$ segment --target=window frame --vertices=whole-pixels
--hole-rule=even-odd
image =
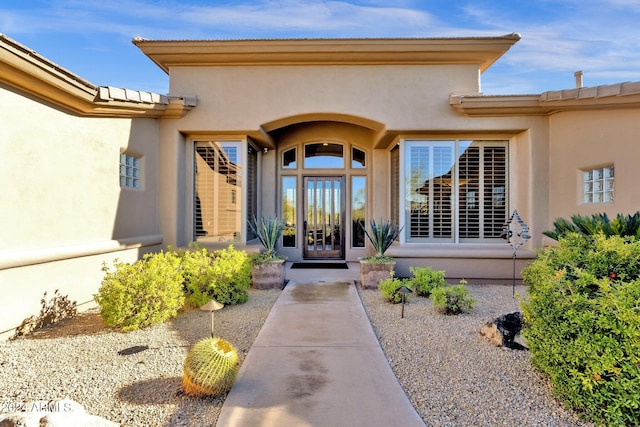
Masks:
[[[285,230],[283,230],[282,243],[282,248],[293,249],[297,249],[299,236],[298,233],[299,220],[298,219],[300,215],[298,198],[299,186],[299,179],[298,175],[281,175],[280,180],[280,207],[281,217],[285,223]],[[294,222],[293,227],[294,230],[293,245],[285,245],[286,237],[286,230],[288,226],[287,222],[286,222],[289,216],[286,211],[286,207],[283,200],[287,197],[286,190],[293,190],[292,196],[293,196],[292,214]],[[292,188],[284,183],[290,179],[293,183],[293,188]]]
[[[580,180],[582,192],[581,204],[588,205],[607,204],[611,204],[615,202],[615,165],[612,163],[604,166],[580,169]],[[601,189],[596,189],[597,183],[601,183]],[[595,178],[594,176],[597,171],[601,177]],[[606,176],[606,170],[610,170],[610,175]],[[588,186],[592,186],[590,190],[586,190]],[[608,183],[610,183],[610,188],[606,188]],[[599,196],[599,200],[596,200],[596,196]],[[609,196],[607,201],[607,194]]]
[[[299,166],[298,151],[298,146],[295,145],[290,147],[282,149],[280,157],[280,169],[287,171],[293,171],[297,170]],[[285,155],[293,150],[293,158],[294,156],[293,166],[285,165]]]
[[[350,152],[350,162],[349,169],[356,170],[361,170],[363,171],[367,169],[367,163],[368,165],[367,156],[368,158],[367,151],[363,148],[359,147],[356,145],[351,144],[349,148]],[[355,154],[355,150],[362,152],[362,162],[360,163],[356,158]],[[361,164],[360,166],[356,164]]]
[[[330,141],[316,141],[303,144],[302,149],[302,168],[306,170],[320,170],[324,169],[337,170],[343,170],[347,168],[347,162],[351,159],[345,157],[345,147],[349,146],[342,142]],[[339,166],[332,165],[328,166],[323,165],[319,166],[315,166],[307,161],[321,156],[307,156],[307,148],[315,145],[322,146],[339,146],[341,149],[341,156],[324,156],[327,157],[334,157],[341,160],[342,164]]]
[[[465,197],[460,188],[460,157],[465,150],[460,151],[463,143],[470,143],[467,147],[471,147],[473,143],[485,147],[505,147],[505,153],[504,175],[505,181],[503,196],[506,219],[509,213],[511,199],[510,194],[510,140],[501,138],[465,138],[461,137],[429,138],[400,138],[398,145],[400,150],[398,166],[399,172],[398,205],[399,211],[397,215],[399,225],[405,229],[400,236],[400,244],[414,245],[419,244],[475,244],[479,243],[496,244],[504,243],[504,239],[496,237],[470,237],[460,238],[460,197]],[[407,195],[405,190],[408,166],[407,161],[407,150],[411,143],[421,143],[419,142],[432,143],[439,145],[453,144],[454,163],[451,168],[453,172],[452,180],[455,184],[450,196],[453,201],[452,206],[452,236],[445,238],[436,238],[432,236],[423,238],[411,238],[411,225],[407,218]],[[476,194],[476,203],[480,205],[480,228],[482,230],[486,213],[480,194]],[[479,178],[481,183],[479,189],[484,186],[485,172],[484,165]]]
[[[143,190],[143,183],[144,185],[143,175],[144,157],[138,153],[126,150],[121,150],[119,157],[119,185],[121,189],[140,191]],[[130,168],[133,172],[137,172],[137,176],[132,176],[128,172]],[[130,179],[138,184],[128,185]],[[135,164],[131,165],[127,163],[130,158]],[[122,162],[124,157],[124,163]],[[122,172],[124,167],[124,173]],[[124,178],[124,184],[122,183]]]
[[[226,243],[239,243],[246,242],[249,232],[247,225],[248,210],[251,204],[257,205],[257,201],[248,201],[250,191],[249,186],[258,184],[250,182],[249,171],[249,146],[251,146],[255,152],[256,157],[259,149],[247,138],[221,138],[214,136],[198,137],[190,138],[190,160],[188,169],[192,184],[192,190],[190,204],[192,211],[190,229],[191,239],[196,242],[206,240],[206,235],[199,235],[197,231],[196,206],[197,190],[196,168],[195,163],[198,155],[197,150],[198,143],[212,143],[219,144],[220,148],[229,154],[225,147],[231,147],[235,148],[235,163],[239,170],[236,175],[240,191],[240,195],[236,192],[234,205],[240,212],[240,217],[239,230],[234,231],[234,238],[231,240],[225,240]],[[231,202],[233,197],[230,192],[228,201]],[[256,193],[257,198],[257,188]]]
[[[349,201],[349,216],[351,220],[351,232],[349,236],[349,247],[352,249],[362,249],[366,248],[367,240],[364,231],[355,228],[357,227],[354,217],[357,209],[356,205],[358,201],[356,198],[359,194],[356,193],[356,181],[362,180],[362,206],[358,208],[362,210],[362,226],[366,226],[368,203],[369,203],[367,191],[368,187],[368,176],[365,174],[354,174],[350,176],[349,183],[349,190],[350,194]],[[357,234],[362,239],[362,243],[357,245],[355,242]]]

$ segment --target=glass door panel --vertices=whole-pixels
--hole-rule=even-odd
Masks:
[[[297,212],[297,177],[293,176],[286,176],[282,178],[282,216],[284,224],[283,237],[283,247],[297,247],[296,238]]]

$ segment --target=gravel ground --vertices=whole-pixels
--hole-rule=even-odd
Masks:
[[[531,368],[527,352],[493,347],[477,333],[489,319],[519,309],[509,286],[468,286],[478,301],[473,313],[457,316],[443,316],[434,312],[430,300],[414,296],[405,306],[404,318],[400,319],[401,306],[385,303],[377,291],[361,290],[360,295],[383,348],[393,369],[412,402],[428,426],[587,426],[553,399],[547,383]],[[123,333],[108,330],[58,338],[24,339],[0,343],[0,411],[24,401],[70,398],[83,405],[88,412],[127,426],[209,426],[218,417],[224,398],[191,398],[181,392],[182,367],[188,348],[200,339],[210,336],[209,314],[192,308],[183,312],[173,321],[135,332]],[[215,313],[215,333],[235,345],[242,362],[280,291],[264,291],[251,289],[249,303],[237,306],[229,306]],[[117,354],[128,348],[132,354]]]
[[[401,318],[401,306],[384,303],[378,291],[361,289],[360,294],[369,317],[392,368],[417,411],[428,426],[591,426],[580,420],[553,398],[549,385],[531,366],[529,352],[495,347],[478,333],[486,322],[501,315],[519,310],[518,299],[513,299],[512,286],[466,286],[478,301],[472,313],[455,316],[441,315],[434,311],[430,298],[414,297],[405,305],[404,318]],[[525,296],[525,287],[518,287],[515,292]]]
[[[126,426],[210,426],[218,417],[225,396],[213,398],[193,398],[182,394],[182,368],[188,349],[199,340],[210,336],[210,314],[196,309],[187,309],[171,322],[128,333],[109,331],[58,338],[24,339],[0,343],[0,411],[7,411],[8,407],[30,401],[46,401],[68,397],[84,406],[87,412]],[[250,289],[249,301],[242,305],[226,307],[214,314],[215,334],[235,345],[241,363],[257,335],[280,291]],[[134,350],[138,346],[149,346],[145,351],[119,356],[118,352],[129,349]]]

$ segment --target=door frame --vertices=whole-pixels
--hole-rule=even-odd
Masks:
[[[346,175],[342,174],[336,175],[317,175],[302,175],[303,198],[302,215],[303,219],[302,224],[302,259],[307,260],[344,260],[346,252],[345,242],[346,222]],[[323,241],[321,250],[309,250],[309,245],[310,239],[308,233],[308,224],[307,224],[309,200],[308,199],[308,182],[311,180],[315,181],[326,180],[331,180],[340,184],[340,190],[339,201],[340,205],[338,211],[332,210],[332,214],[339,214],[339,222],[338,235],[337,239],[334,232],[329,234],[330,241],[333,247],[337,243],[340,248],[327,250],[326,245],[324,240],[327,236],[323,225]],[[315,247],[318,247],[316,239],[312,237]],[[325,199],[324,190],[321,198]]]

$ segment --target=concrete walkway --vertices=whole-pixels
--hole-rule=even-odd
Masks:
[[[347,426],[351,427],[400,426],[425,426],[397,381],[376,338],[363,307],[353,280],[352,270],[287,270],[289,283],[277,300],[257,338],[246,357],[235,383],[223,406],[217,425],[223,427]]]

